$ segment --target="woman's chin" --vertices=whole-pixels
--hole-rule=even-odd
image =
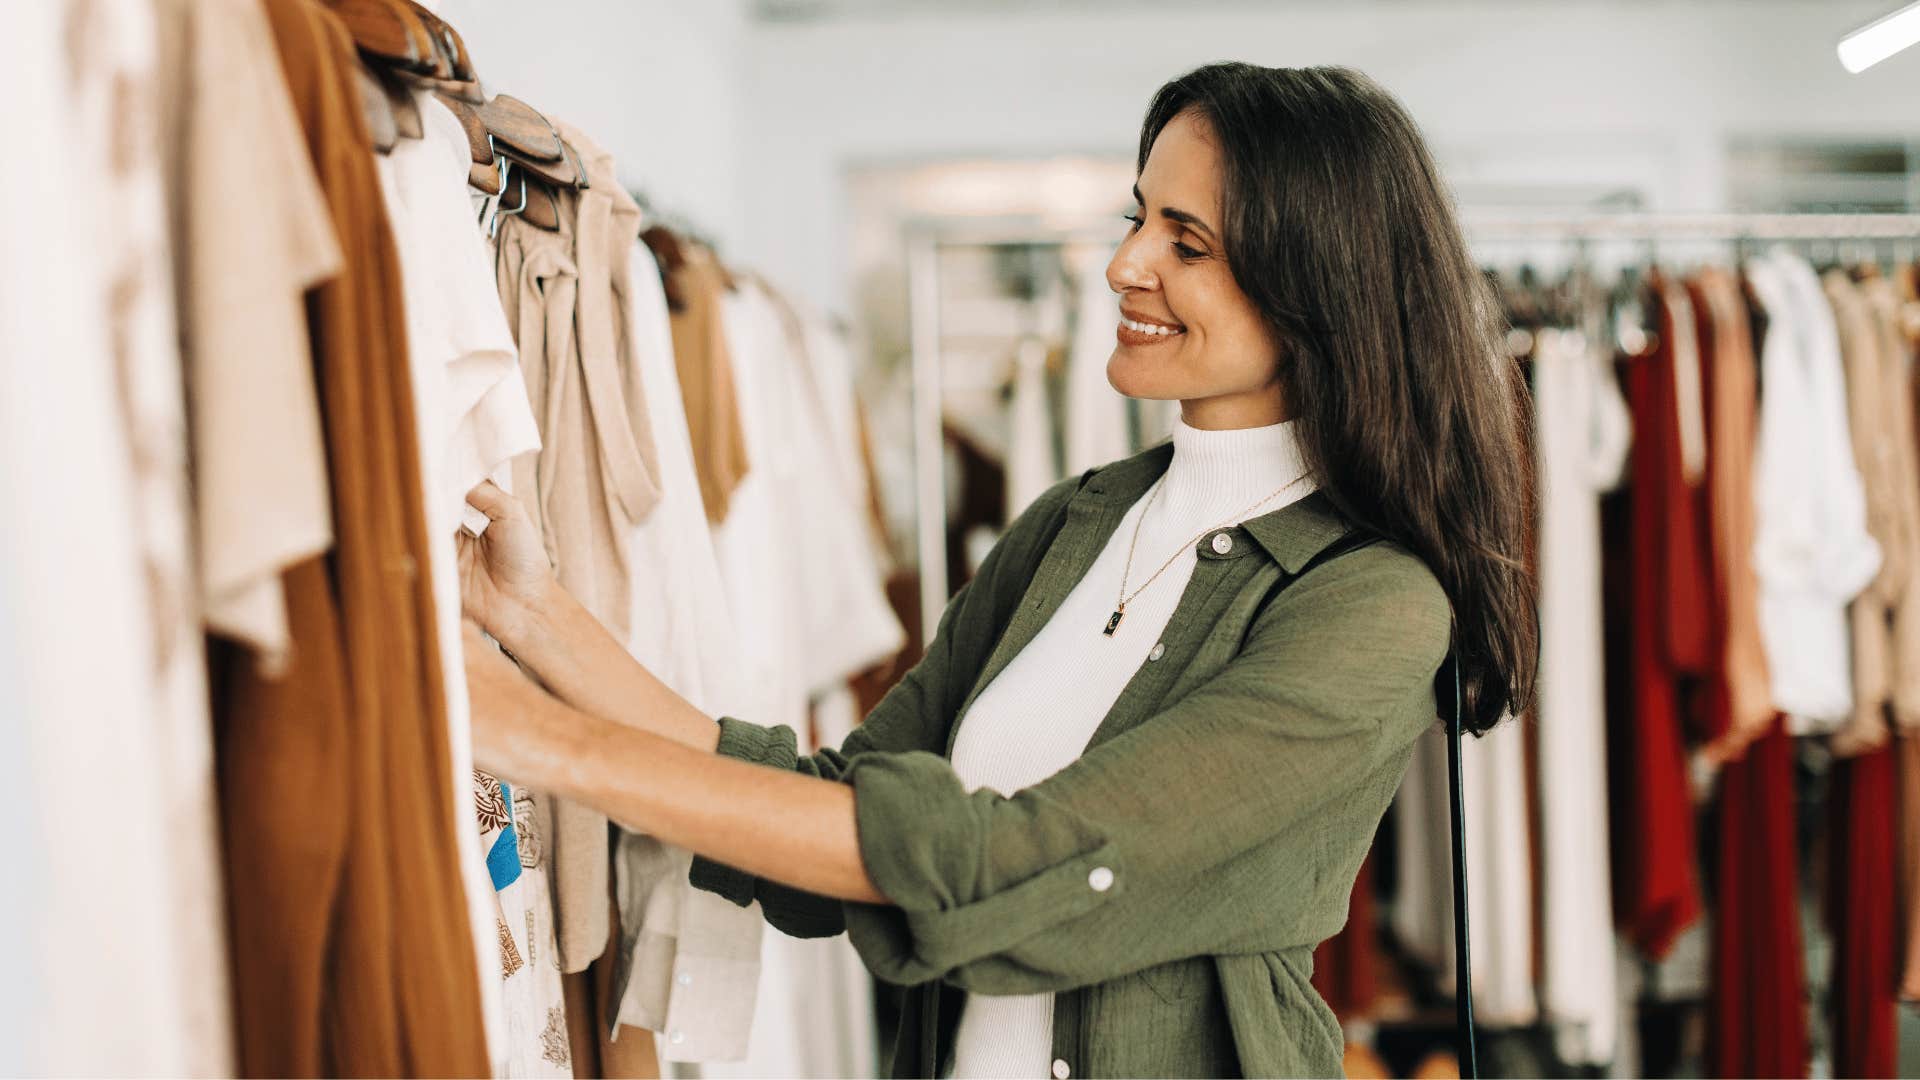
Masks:
[[[1108,383],[1119,393],[1130,398],[1146,400],[1176,400],[1184,396],[1178,387],[1171,385],[1164,370],[1156,370],[1160,366],[1135,362],[1124,355],[1127,350],[1121,348],[1110,358],[1107,368]]]

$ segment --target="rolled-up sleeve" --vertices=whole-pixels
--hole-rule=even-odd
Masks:
[[[870,876],[891,905],[844,905],[851,939],[875,975],[904,986],[939,979],[982,993],[1012,994],[1070,990],[1181,958],[1309,945],[1338,927],[1350,881],[1401,776],[1413,739],[1434,721],[1433,678],[1449,647],[1450,609],[1443,591],[1426,567],[1400,549],[1380,544],[1329,563],[1280,594],[1252,629],[1242,651],[1222,672],[1166,709],[1094,748],[1050,779],[1010,796],[965,790],[947,761],[933,753],[871,754],[854,759],[844,778],[855,787],[860,849]]]
[[[1071,478],[1050,489],[1025,510],[986,557],[972,580],[957,591],[946,607],[924,656],[888,693],[839,748],[800,756],[796,733],[787,726],[766,727],[729,717],[721,719],[717,753],[736,759],[831,780],[846,780],[853,762],[867,758],[944,749],[960,695],[967,690],[1027,583],[1018,568],[1033,564],[1080,481]],[[703,857],[693,859],[689,883],[744,906],[758,900],[770,925],[790,935],[800,937],[830,936],[845,930],[842,902],[761,878]]]

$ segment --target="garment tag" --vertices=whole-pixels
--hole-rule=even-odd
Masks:
[[[484,513],[470,505],[463,504],[461,526],[462,530],[470,536],[477,538],[482,535],[490,523],[490,519]]]

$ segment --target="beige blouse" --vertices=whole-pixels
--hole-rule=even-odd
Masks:
[[[640,367],[629,322],[630,247],[640,228],[640,209],[621,187],[611,156],[576,129],[556,122],[563,137],[582,155],[590,188],[559,193],[559,230],[546,232],[513,215],[501,217],[496,264],[497,285],[520,351],[521,366],[543,446],[537,455],[521,456],[514,464],[513,487],[541,531],[558,580],[619,640],[628,637],[632,583],[630,535],[660,500],[655,447],[638,374]],[[559,955],[563,971],[580,972],[605,950],[609,934],[607,819],[588,808],[546,798],[541,803],[554,889]]]
[[[1898,311],[1889,284],[1883,280],[1857,286],[1842,270],[1824,276],[1822,285],[1834,309],[1845,367],[1853,449],[1866,490],[1868,529],[1883,550],[1880,570],[1851,606],[1854,709],[1847,725],[1835,733],[1834,748],[1845,755],[1883,746],[1888,738],[1887,706],[1912,716],[1920,706],[1920,555],[1920,471],[1915,462],[1913,402],[1907,385],[1907,363],[1893,319]]]

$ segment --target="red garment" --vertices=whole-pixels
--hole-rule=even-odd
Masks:
[[[1370,852],[1357,875],[1351,894],[1348,919],[1339,933],[1319,945],[1314,952],[1312,986],[1342,1020],[1368,1015],[1377,1000],[1377,931],[1372,893],[1373,860]]]
[[[1683,702],[1696,702],[1712,650],[1709,552],[1698,493],[1683,477],[1674,364],[1672,311],[1660,301],[1661,323],[1656,350],[1625,361],[1624,381],[1635,433],[1630,479],[1626,572],[1630,585],[1625,628],[1615,625],[1612,636],[1627,652],[1625,697],[1615,694],[1609,712],[1610,793],[1615,920],[1623,933],[1646,954],[1659,959],[1701,912],[1694,819],[1683,733]]]
[[[1781,731],[1777,714],[1760,727],[1759,742],[1746,747],[1751,718],[1733,719],[1734,701],[1755,702],[1754,683],[1764,685],[1765,671],[1752,666],[1760,659],[1729,648],[1737,618],[1753,619],[1756,584],[1748,559],[1736,555],[1751,550],[1751,493],[1752,425],[1744,422],[1754,407],[1751,382],[1739,379],[1753,363],[1744,305],[1732,302],[1736,287],[1729,278],[1704,279],[1692,289],[1702,345],[1702,397],[1708,404],[1708,473],[1730,469],[1735,480],[1711,485],[1714,495],[1747,499],[1745,506],[1715,505],[1701,498],[1719,555],[1712,580],[1711,655],[1717,658],[1706,705],[1710,719],[1698,729],[1705,738],[1728,736],[1721,745],[1744,756],[1725,765],[1720,779],[1707,1055],[1708,1071],[1715,1076],[1805,1076],[1807,1053],[1804,968],[1799,929],[1792,740]],[[1719,393],[1738,394],[1732,403],[1715,399]],[[1727,421],[1731,430],[1717,428],[1715,415]],[[1757,641],[1757,626],[1743,629]]]
[[[1743,758],[1726,764],[1719,779],[1718,849],[1708,1025],[1707,1072],[1716,1077],[1806,1077],[1808,1054],[1804,965],[1799,921],[1797,849],[1794,830],[1793,742],[1777,717],[1766,733],[1749,745]]]
[[[1844,1077],[1894,1077],[1897,1064],[1895,1033],[1898,957],[1904,940],[1895,905],[1895,753],[1891,746],[1837,762],[1829,815],[1831,824],[1828,917],[1834,938],[1834,962],[1831,991],[1834,1075]]]
[[[1901,931],[1904,935],[1903,958],[1898,965],[1900,997],[1907,1001],[1920,1001],[1920,732],[1901,733],[1895,742],[1899,818],[1896,830],[1898,837],[1898,907]]]

